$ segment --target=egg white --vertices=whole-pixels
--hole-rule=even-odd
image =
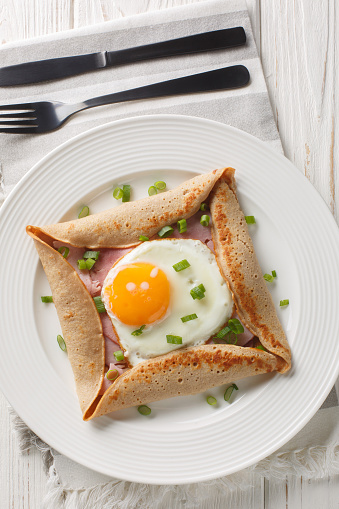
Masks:
[[[232,314],[233,308],[233,303],[231,295],[226,283],[222,277],[214,255],[201,241],[190,239],[163,239],[144,242],[128,253],[109,271],[102,288],[102,299],[107,312],[110,317],[126,356],[131,365],[135,365],[140,362],[169,352],[180,347],[191,347],[203,344],[225,324]],[[134,262],[148,262],[160,268],[166,275],[170,284],[171,295],[169,308],[164,318],[146,327],[140,336],[134,336],[130,334],[138,327],[124,324],[111,312],[107,295],[105,295],[105,288],[111,284],[118,271],[125,265]],[[191,298],[190,290],[202,283],[206,290],[204,298],[200,300]],[[188,268],[177,273],[172,266],[184,259],[191,263]],[[174,345],[167,342],[166,335],[182,336],[182,345]],[[199,318],[183,323],[180,318],[195,313]]]

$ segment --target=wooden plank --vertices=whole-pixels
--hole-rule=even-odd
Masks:
[[[338,157],[338,150],[334,143],[339,130],[335,122],[336,104],[336,92],[335,83],[339,80],[336,76],[335,43],[335,28],[338,24],[338,9],[335,9],[335,0],[302,0],[293,3],[276,0],[261,0],[261,57],[272,105],[286,155],[307,177],[318,190],[335,216],[339,218],[338,183],[338,176],[335,171],[334,156]]]
[[[265,502],[264,509],[287,509],[287,492],[288,492],[286,479],[284,480],[279,480],[272,477],[269,481],[265,478]]]
[[[0,459],[0,507],[3,508],[19,509],[40,508],[46,488],[46,477],[43,470],[43,465],[40,453],[34,448],[27,454],[21,454],[19,448],[17,439],[12,431],[8,407],[8,403],[0,392],[0,426],[2,431],[0,435],[0,448],[1,452]]]
[[[286,494],[287,504],[288,509],[300,509],[302,501],[302,478],[291,475],[288,475],[287,478],[286,488],[287,492]]]

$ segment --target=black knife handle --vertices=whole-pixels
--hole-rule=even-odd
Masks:
[[[175,95],[196,93],[200,92],[230,89],[245,86],[249,81],[250,77],[247,67],[240,65],[236,65],[202,73],[157,83],[141,87],[99,97],[87,100],[82,104],[84,109],[102,105],[122,102]]]
[[[231,28],[208,32],[167,41],[109,52],[107,52],[107,66],[114,66],[123,64],[127,64],[138,61],[194,53],[222,49],[239,46],[245,44],[246,40],[246,34],[242,27]]]

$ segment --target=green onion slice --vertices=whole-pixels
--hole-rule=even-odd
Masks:
[[[123,189],[122,191],[123,193],[122,198],[122,202],[126,202],[130,201],[130,197],[131,187],[130,185],[123,185]]]
[[[267,351],[267,350],[263,345],[259,344],[254,348],[256,348],[260,350]]]
[[[57,335],[57,341],[61,350],[66,352],[67,351],[66,344],[62,336],[61,335]]]
[[[80,260],[77,260],[77,264],[79,269],[81,270],[85,270],[87,269],[86,260],[82,259],[78,259]]]
[[[90,258],[96,260],[98,259],[100,252],[101,251],[86,251],[83,256],[84,259],[86,259]]]
[[[280,306],[285,306],[289,305],[289,299],[285,299],[280,301]]]
[[[272,272],[272,275],[275,279],[277,276],[276,272],[274,269]]]
[[[109,369],[106,374],[106,378],[111,381],[114,381],[119,375],[119,373],[117,369]]]
[[[203,284],[198,285],[198,286],[193,288],[190,292],[190,294],[194,300],[196,299],[200,300],[205,297],[205,294],[206,290]]]
[[[116,187],[113,191],[113,197],[118,200],[122,198],[123,196],[123,191],[120,187]]]
[[[240,321],[238,319],[234,318],[235,319],[231,319],[228,321],[228,325],[233,333],[238,334],[240,334],[244,332],[244,328]]]
[[[265,280],[269,282],[273,282],[275,278],[274,277],[273,275],[269,274],[265,273],[267,274],[263,274],[265,275],[263,276]]]
[[[158,232],[158,236],[162,238],[168,237],[169,236],[173,233],[174,229],[170,226],[165,226]]]
[[[207,210],[207,204],[205,203],[201,203],[200,208],[201,211],[203,211]]]
[[[139,240],[143,242],[148,241],[149,241],[149,237],[142,235],[140,237],[139,235]]]
[[[217,404],[217,400],[216,398],[212,396],[208,396],[206,399],[207,403],[212,406]]]
[[[105,308],[105,307],[100,296],[95,296],[97,297],[93,297],[93,300],[96,306],[98,313],[104,313],[106,311]]]
[[[89,258],[85,260],[86,266],[87,269],[89,270],[93,267],[96,262],[96,260]]]
[[[225,327],[219,331],[216,335],[216,337],[220,339],[224,338],[225,335],[226,337],[226,333],[227,334],[231,331],[230,327],[227,326]]]
[[[138,412],[142,415],[146,416],[151,414],[151,410],[148,406],[144,405],[142,405],[138,407]]]
[[[179,233],[185,233],[187,230],[187,223],[185,219],[182,219],[177,222],[177,227],[179,231]]]
[[[256,222],[255,217],[253,216],[245,216],[246,223],[249,224],[255,224]]]
[[[182,337],[178,336],[170,335],[166,335],[167,343],[174,344],[182,344]]]
[[[232,385],[227,388],[224,394],[224,399],[225,401],[229,401],[231,397],[234,390],[238,390],[238,387],[233,383]]]
[[[181,317],[181,321],[184,323],[198,318],[198,317],[195,313],[193,314],[187,315],[183,317]]]
[[[163,181],[158,181],[154,183],[154,186],[157,188],[155,189],[164,190],[166,187],[166,183]]]
[[[190,266],[189,262],[185,259],[177,263],[172,266],[176,272],[182,271],[183,270],[189,267],[191,267]]]
[[[119,362],[124,360],[124,353],[120,350],[114,352],[114,356],[116,360],[117,361]]]
[[[41,296],[41,301],[44,303],[52,303],[53,301],[53,297],[51,296]]]
[[[148,194],[149,196],[156,195],[157,193],[157,188],[154,186],[150,186],[148,189]]]
[[[58,252],[62,254],[64,258],[67,258],[69,253],[69,248],[65,246],[61,246],[60,248],[59,246]]]
[[[88,206],[84,206],[78,216],[78,218],[83,218],[89,215],[89,208]]]
[[[204,226],[207,227],[209,225],[210,217],[207,215],[202,215],[200,219],[200,223]]]
[[[142,325],[140,328],[132,332],[131,335],[136,336],[138,336],[142,334],[144,329],[146,326],[147,325]]]

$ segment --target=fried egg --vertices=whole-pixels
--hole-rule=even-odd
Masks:
[[[187,239],[163,239],[144,242],[128,253],[116,263],[108,273],[102,288],[102,300],[130,364],[135,365],[140,362],[172,351],[177,348],[197,346],[204,343],[223,326],[232,315],[233,305],[231,294],[225,281],[222,277],[214,255],[210,249],[199,240]],[[203,284],[204,296],[200,299],[192,299],[191,290]],[[186,259],[190,266],[177,272],[172,266]],[[167,335],[181,338],[182,344],[172,344],[167,341]],[[181,321],[188,315],[197,315],[193,320]]]

